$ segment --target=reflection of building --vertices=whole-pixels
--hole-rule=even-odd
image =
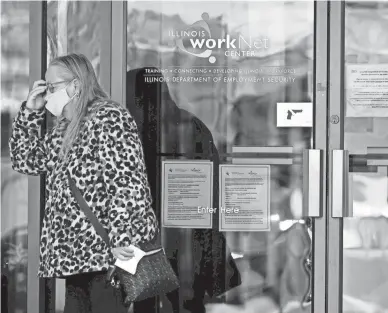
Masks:
[[[2,30],[1,55],[2,59],[1,76],[2,91],[1,96],[1,112],[8,111],[13,116],[17,108],[17,103],[23,100],[28,93],[28,69],[29,65],[28,42],[28,30],[29,24],[28,3],[5,2],[1,4],[2,12]],[[13,12],[10,14],[7,12]]]
[[[1,52],[2,61],[1,70],[1,186],[1,211],[0,215],[1,225],[1,261],[2,283],[2,296],[7,293],[7,299],[1,298],[3,312],[4,305],[8,305],[8,312],[24,312],[27,305],[27,211],[28,206],[27,199],[28,186],[26,177],[13,171],[10,165],[8,143],[11,126],[11,121],[19,107],[20,103],[28,93],[28,80],[29,62],[28,39],[29,19],[28,2],[20,3],[9,2],[1,4],[2,33]]]

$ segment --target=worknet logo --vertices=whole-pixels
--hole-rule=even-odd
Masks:
[[[262,50],[269,49],[269,39],[264,37],[260,38],[249,36],[238,35],[233,37],[229,34],[223,35],[222,38],[213,38],[209,23],[209,13],[202,13],[202,20],[193,23],[188,29],[180,31],[170,30],[169,35],[170,37],[174,37],[176,46],[182,51],[200,58],[207,58],[211,64],[215,63],[220,50],[226,57],[255,57]]]

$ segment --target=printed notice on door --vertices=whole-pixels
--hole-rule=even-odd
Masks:
[[[219,210],[220,224],[220,231],[270,231],[270,166],[266,165],[220,165],[220,206]]]
[[[209,210],[204,210],[201,208],[212,208],[213,196],[213,163],[209,161],[162,161],[162,227],[178,228],[200,228],[205,229],[212,228],[212,214]]]
[[[352,64],[346,67],[346,117],[388,117],[388,64]]]

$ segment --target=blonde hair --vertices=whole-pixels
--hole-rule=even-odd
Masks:
[[[77,79],[79,83],[79,95],[72,101],[76,101],[75,109],[73,117],[70,122],[63,117],[60,117],[57,122],[58,129],[63,131],[64,133],[63,141],[59,157],[65,160],[78,135],[89,108],[93,102],[100,100],[107,100],[108,96],[99,84],[92,65],[88,59],[83,54],[69,54],[67,55],[58,57],[51,61],[49,66],[55,66],[61,69],[59,76],[65,80],[71,81]]]

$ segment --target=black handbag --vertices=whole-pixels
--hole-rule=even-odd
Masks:
[[[107,280],[114,288],[121,289],[124,294],[124,304],[128,306],[133,302],[142,300],[171,292],[179,287],[179,281],[166,256],[160,240],[160,231],[152,241],[136,245],[147,254],[138,262],[136,273],[132,274],[116,266],[111,266],[108,271],[107,276]],[[94,227],[96,231],[103,239],[109,247],[109,238],[107,232],[90,209],[68,172],[68,178],[71,189],[79,205]]]

